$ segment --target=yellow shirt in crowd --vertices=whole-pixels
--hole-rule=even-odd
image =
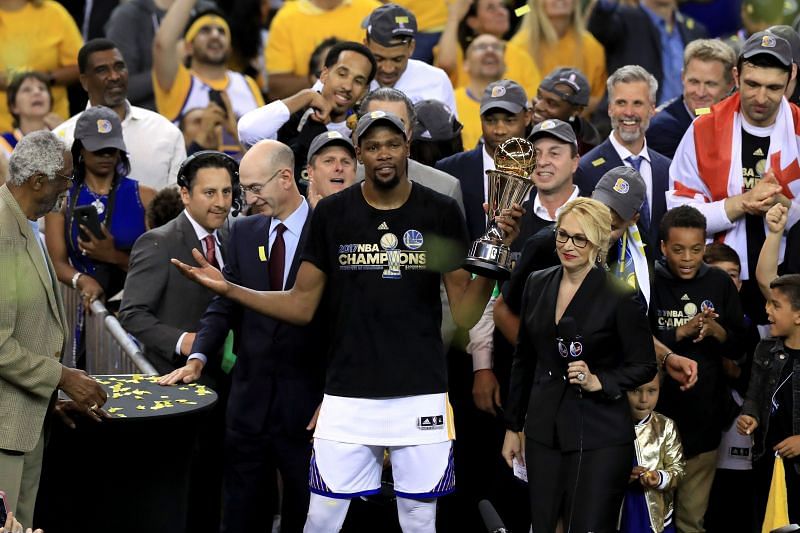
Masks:
[[[444,28],[448,15],[448,1],[442,0],[397,0],[395,3],[404,7],[410,11],[415,15],[419,32],[441,32]]]
[[[64,7],[52,0],[46,0],[38,8],[28,1],[22,9],[15,11],[0,10],[0,59],[0,72],[4,73],[8,82],[19,72],[34,70],[46,73],[59,68],[77,64],[78,52],[83,44],[81,34],[72,18]],[[65,86],[52,86],[53,111],[66,120],[69,116],[67,93]],[[12,131],[12,118],[8,110],[6,91],[0,91],[0,131]]]
[[[535,95],[542,78],[541,71],[525,48],[511,42],[507,42],[504,57],[506,68],[503,78],[518,82],[525,90],[529,100]],[[450,76],[451,81],[456,88],[469,85],[470,79],[464,67],[464,55],[459,45],[457,52],[457,72]]]
[[[604,47],[588,32],[584,31],[582,35],[582,48],[578,54],[578,43],[574,30],[570,29],[558,42],[552,45],[542,42],[541,47],[542,62],[537,64],[541,73],[545,76],[557,68],[562,67],[571,67],[579,69],[588,79],[591,89],[591,97],[601,98],[605,91],[607,77]],[[527,50],[529,37],[528,32],[521,28],[512,38],[511,42]],[[535,96],[534,92],[528,96]]]
[[[290,0],[283,5],[273,20],[265,53],[267,73],[272,74],[289,74],[307,76],[309,59],[315,48],[326,38],[335,37],[347,41],[363,42],[365,31],[361,26],[364,19],[381,4],[374,0],[346,0],[338,7],[329,11],[318,8],[308,0]]]
[[[454,91],[454,95],[459,119],[463,126],[462,133],[462,139],[464,150],[466,151],[473,150],[482,136],[482,131],[480,117],[480,99],[481,95],[470,95],[466,87],[460,87]]]

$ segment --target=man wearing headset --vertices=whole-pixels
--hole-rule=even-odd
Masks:
[[[177,180],[185,210],[178,216],[166,224],[142,235],[133,246],[119,317],[123,327],[145,345],[145,355],[162,375],[186,364],[201,317],[214,296],[212,292],[198,287],[184,278],[169,265],[169,258],[176,256],[190,260],[192,248],[201,249],[208,261],[223,268],[225,264],[225,233],[223,229],[232,206],[238,211],[238,164],[230,156],[214,151],[201,151],[184,161],[179,170]],[[227,377],[217,365],[216,369],[209,368],[206,374],[207,381],[220,395],[220,400],[201,429],[193,459],[203,467],[191,471],[187,531],[195,532],[218,531],[220,515],[224,415]]]

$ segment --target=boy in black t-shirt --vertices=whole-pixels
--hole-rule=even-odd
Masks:
[[[300,324],[310,321],[326,291],[327,320],[332,329],[324,398],[317,418],[309,480],[311,501],[304,532],[338,532],[344,522],[351,497],[378,493],[384,453],[390,451],[400,524],[405,532],[435,532],[436,498],[454,490],[451,440],[454,436],[448,399],[444,354],[440,333],[441,309],[439,286],[443,279],[455,322],[466,329],[478,322],[495,282],[460,270],[467,244],[466,227],[456,202],[408,179],[409,142],[404,124],[393,114],[375,110],[361,117],[355,131],[357,157],[365,169],[365,181],[321,200],[313,213],[308,241],[294,287],[289,291],[256,292],[230,284],[196,252],[199,269],[173,260],[186,276],[241,304],[278,319]],[[508,245],[518,233],[519,205],[497,217],[499,227],[505,232]]]
[[[661,360],[669,359],[673,351],[697,361],[698,379],[694,387],[685,391],[670,377],[666,376],[657,410],[676,422],[683,442],[686,460],[686,477],[678,488],[676,498],[676,523],[678,531],[703,531],[703,520],[716,467],[718,447],[722,430],[736,415],[736,408],[729,396],[723,371],[722,358],[736,357],[735,349],[743,334],[743,317],[736,288],[726,272],[703,264],[706,233],[706,219],[698,210],[689,206],[681,206],[668,211],[660,223],[662,258],[656,264],[654,281],[652,286],[649,316],[654,336],[671,350]]]

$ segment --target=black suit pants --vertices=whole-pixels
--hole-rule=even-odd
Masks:
[[[241,433],[229,427],[226,431],[225,444],[224,503],[223,533],[250,533],[256,531],[266,531],[264,523],[269,524],[273,513],[266,512],[277,499],[277,486],[276,471],[280,472],[283,487],[281,515],[281,533],[302,532],[308,510],[309,500],[308,475],[311,453],[311,441],[304,433],[295,436],[277,435],[256,435]]]
[[[550,533],[555,531],[558,519],[563,518],[564,530],[573,533],[615,533],[620,509],[633,463],[635,450],[633,442],[618,446],[590,450],[565,452],[542,445],[528,438],[526,442],[526,460],[529,483],[533,533]]]

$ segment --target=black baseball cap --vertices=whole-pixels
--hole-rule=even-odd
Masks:
[[[417,121],[413,129],[413,140],[436,141],[446,141],[451,140],[457,136],[463,128],[463,125],[457,120],[453,111],[445,104],[439,100],[431,99],[418,101],[414,106]]]
[[[366,29],[367,37],[382,46],[392,46],[403,40],[414,39],[418,30],[416,18],[412,12],[399,5],[390,3],[379,6],[365,19],[361,26]]]
[[[327,131],[316,136],[311,142],[307,156],[307,160],[310,161],[312,157],[324,148],[331,145],[339,145],[345,147],[351,154],[354,158],[356,156],[354,147],[351,140],[337,131]]]
[[[792,66],[793,58],[791,46],[787,40],[769,31],[761,31],[750,36],[742,47],[741,57],[744,59],[749,59],[754,56],[761,54],[766,54],[771,55],[780,61],[784,66],[788,67]]]
[[[548,119],[536,124],[528,138],[528,140],[532,142],[539,138],[547,136],[553,137],[566,143],[577,146],[577,139],[574,131],[570,124],[558,119]]]
[[[357,144],[362,136],[367,130],[377,123],[381,123],[393,126],[403,134],[404,138],[407,138],[404,124],[396,115],[379,110],[375,110],[365,114],[359,119],[355,129],[355,140]]]
[[[607,171],[599,180],[592,194],[592,198],[602,203],[614,211],[624,220],[630,220],[641,209],[646,196],[646,185],[639,172],[632,167],[620,166]]]
[[[589,102],[590,90],[590,86],[588,81],[584,74],[577,69],[569,67],[562,67],[553,71],[544,78],[540,84],[540,88],[559,95],[562,99],[574,105],[583,106],[587,106]],[[574,94],[560,90],[556,86],[559,85],[565,85],[571,88],[574,92]]]
[[[510,80],[504,79],[489,84],[486,88],[480,102],[480,114],[482,115],[489,110],[494,109],[501,109],[514,114],[518,113],[528,108],[528,103],[527,96],[524,89],[517,83]]]
[[[122,151],[127,151],[123,138],[121,122],[116,112],[106,106],[92,106],[82,112],[76,123],[74,134],[74,138],[80,141],[83,147],[88,151],[93,152],[107,148],[116,148]]]
[[[767,28],[767,31],[785,39],[790,45],[793,61],[796,64],[800,64],[800,36],[791,26],[785,25],[778,25]]]

